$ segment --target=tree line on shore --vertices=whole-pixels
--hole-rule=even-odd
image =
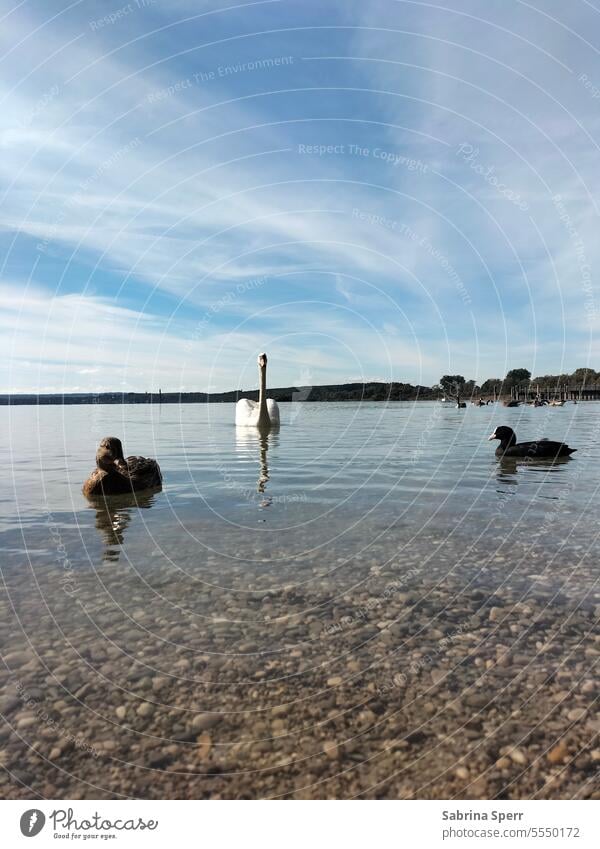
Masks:
[[[487,378],[480,386],[473,380],[467,380],[461,375],[443,375],[437,387],[438,391],[454,398],[471,398],[475,396],[492,396],[499,397],[509,395],[513,389],[525,390],[531,388],[539,389],[540,393],[557,392],[561,386],[583,387],[592,386],[600,382],[600,373],[591,368],[581,367],[570,373],[565,373],[532,377],[531,372],[525,368],[516,368],[509,371],[504,378]]]
[[[525,389],[532,387],[544,394],[557,391],[562,385],[584,387],[600,383],[600,373],[590,368],[579,368],[570,374],[546,375],[532,378],[530,372],[524,368],[511,369],[504,378],[489,378],[480,385],[474,380],[467,380],[461,375],[444,375],[436,385],[428,386],[397,382],[385,383],[376,381],[329,385],[273,388],[267,394],[278,402],[373,401],[435,400],[443,394],[455,398],[501,397],[509,395],[514,388]],[[200,403],[234,403],[241,397],[258,399],[258,391],[235,390],[221,393],[187,392],[127,392],[32,394],[0,395],[0,405],[65,404]]]

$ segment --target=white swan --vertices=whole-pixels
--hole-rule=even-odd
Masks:
[[[236,405],[236,427],[245,426],[263,428],[278,427],[280,423],[279,409],[277,403],[272,399],[266,399],[266,377],[267,355],[263,353],[258,356],[259,376],[259,402],[244,398],[239,400]]]

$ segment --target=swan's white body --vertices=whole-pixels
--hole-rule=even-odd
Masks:
[[[246,398],[238,400],[236,407],[236,426],[240,426],[259,427],[260,403]],[[280,424],[279,408],[276,402],[272,399],[266,399],[266,407],[269,418],[269,425],[276,426]]]
[[[261,354],[258,359],[259,367],[259,402],[244,398],[238,401],[236,405],[236,415],[235,422],[237,427],[254,427],[263,428],[278,427],[280,423],[279,407],[273,399],[266,398],[266,371],[267,359],[266,354]]]

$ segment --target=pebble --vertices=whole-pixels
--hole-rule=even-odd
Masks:
[[[332,687],[336,687],[340,686],[343,682],[343,678],[340,676],[334,676],[327,679],[327,686]]]
[[[15,697],[9,696],[0,701],[0,713],[5,716],[21,704],[21,700]]]
[[[116,716],[121,720],[125,719],[127,711],[127,709],[125,706],[121,705],[122,706],[118,706],[115,710]]]
[[[14,651],[2,656],[2,658],[9,668],[24,666],[32,660],[34,656],[31,652],[23,651]]]
[[[527,765],[527,757],[523,750],[518,748],[510,749],[509,756],[514,763],[521,765]]]
[[[586,709],[582,707],[577,707],[569,710],[567,714],[567,718],[569,721],[576,722],[584,718],[586,714]]]
[[[339,758],[340,750],[338,745],[335,740],[331,740],[323,743],[323,750],[327,757],[333,760]]]
[[[146,702],[144,702],[138,707],[136,712],[138,716],[145,718],[150,717],[154,714],[155,708],[153,704]]]
[[[212,746],[212,741],[210,736],[206,731],[199,736],[197,741],[198,745],[198,753],[200,758],[206,759],[210,753]]]
[[[222,717],[217,714],[200,713],[195,715],[191,722],[191,725],[194,730],[208,730],[216,725],[220,722]]]
[[[553,764],[559,764],[563,762],[564,758],[568,756],[568,751],[564,741],[561,740],[547,755],[548,761]]]

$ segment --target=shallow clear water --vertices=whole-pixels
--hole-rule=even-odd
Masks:
[[[194,798],[283,796],[525,798],[534,794],[584,798],[592,791],[587,769],[555,767],[563,784],[545,786],[536,766],[564,736],[574,753],[590,747],[596,731],[594,668],[599,653],[594,632],[600,600],[597,584],[600,405],[592,403],[554,409],[456,408],[425,403],[282,405],[282,428],[263,441],[255,432],[235,430],[233,405],[26,407],[0,409],[6,439],[2,446],[0,639],[1,739],[11,778],[0,771],[0,791],[5,796]],[[92,468],[96,444],[105,435],[120,435],[127,453],[156,456],[163,470],[165,489],[134,504],[124,498],[93,506],[81,494],[81,483]],[[560,465],[499,463],[487,436],[498,424],[511,424],[522,440],[543,436],[567,441],[579,451]],[[526,746],[533,772],[496,765],[506,746]],[[454,773],[467,752],[469,778]]]
[[[412,403],[324,403],[282,404],[282,428],[263,439],[251,429],[234,428],[234,405],[14,407],[0,410],[7,439],[2,445],[0,459],[5,472],[0,503],[1,550],[14,561],[56,562],[57,539],[68,545],[69,558],[78,566],[124,556],[141,566],[147,555],[165,557],[181,565],[197,565],[200,550],[227,561],[249,561],[299,567],[302,556],[318,554],[329,562],[359,554],[376,542],[381,556],[394,552],[400,538],[416,547],[428,532],[480,537],[537,535],[540,544],[582,537],[595,544],[595,502],[600,479],[600,403],[582,403],[561,408],[503,408],[498,405],[460,410],[434,402]],[[81,495],[81,483],[92,469],[97,440],[110,433],[121,437],[128,452],[158,458],[166,486],[140,507],[119,502],[111,509],[96,510]],[[498,463],[487,437],[497,424],[511,424],[520,440],[543,436],[566,441],[579,450],[572,459],[558,465]]]

